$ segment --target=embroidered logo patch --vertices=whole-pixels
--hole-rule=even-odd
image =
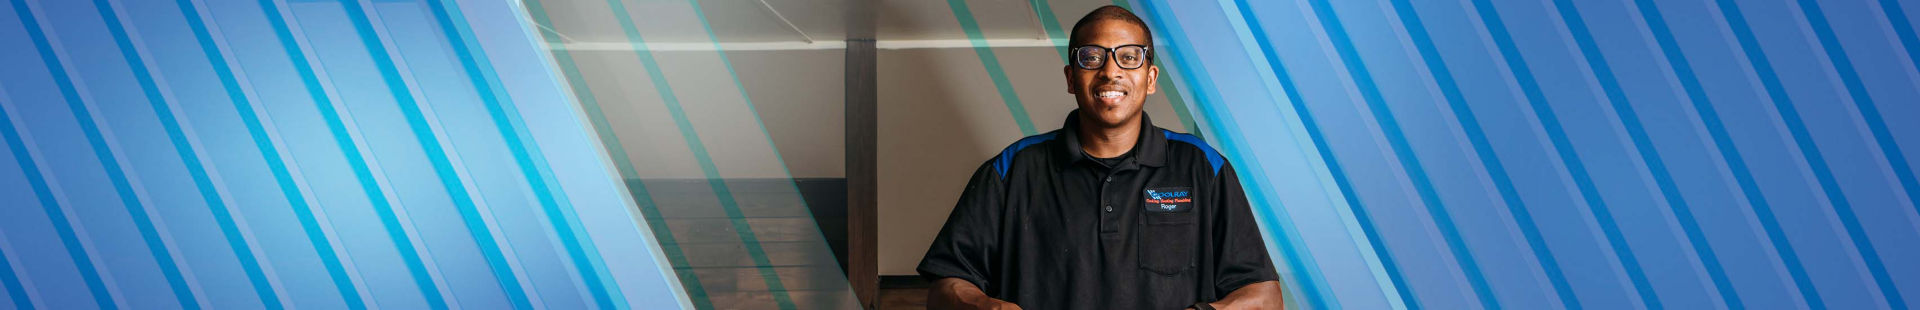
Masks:
[[[1193,199],[1194,198],[1190,188],[1184,187],[1176,187],[1174,188],[1149,188],[1144,191],[1145,195],[1144,207],[1147,212],[1190,212]]]

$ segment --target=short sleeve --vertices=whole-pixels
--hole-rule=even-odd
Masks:
[[[999,229],[1003,212],[1002,208],[1005,197],[1005,184],[989,162],[976,170],[951,213],[917,268],[920,275],[930,281],[936,281],[943,278],[959,278],[970,282],[985,292],[994,292],[991,288],[998,278],[995,273],[999,248]]]
[[[1215,219],[1213,232],[1215,240],[1219,240],[1215,255],[1214,284],[1219,295],[1212,298],[1220,298],[1248,284],[1278,280],[1278,276],[1267,251],[1251,207],[1233,167],[1229,164],[1221,169],[1215,179],[1215,196],[1223,198],[1214,200],[1220,213]]]

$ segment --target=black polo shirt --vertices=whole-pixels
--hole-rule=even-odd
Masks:
[[[930,280],[952,277],[970,281],[988,295],[1030,309],[1180,309],[1201,301],[1215,301],[1246,284],[1277,279],[1238,179],[1222,156],[1196,137],[1155,127],[1143,114],[1141,135],[1130,155],[1111,168],[1085,154],[1076,134],[1078,119],[1070,112],[1063,129],[1021,139],[978,168],[917,271]]]

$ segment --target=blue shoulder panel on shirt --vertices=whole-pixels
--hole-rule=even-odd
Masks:
[[[1223,157],[1214,149],[1201,139],[1193,135],[1178,133],[1163,129],[1163,133],[1167,139],[1191,144],[1203,150],[1216,176],[1224,163]]]
[[[994,166],[1003,180],[1007,175],[1007,173],[1011,166],[1014,155],[1026,148],[1039,143],[1054,139],[1056,135],[1055,131],[1047,133],[1026,137],[1005,148],[1001,153],[994,161]]]

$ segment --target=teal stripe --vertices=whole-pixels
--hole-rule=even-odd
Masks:
[[[529,150],[539,148],[515,112],[511,97],[505,93],[498,76],[482,47],[466,24],[457,4],[442,0],[434,0],[429,7],[439,23],[472,83],[475,87],[528,184],[533,190],[556,236],[562,244],[587,290],[595,306],[604,309],[626,309],[625,299],[612,299],[610,291],[617,291],[617,283],[596,267],[605,265],[599,259],[599,255],[584,238],[592,238],[578,227],[578,221],[570,211],[573,206],[562,196],[554,194],[560,187],[550,179],[552,174],[546,165],[547,160],[541,153]]]
[[[628,190],[635,200],[642,214],[643,219],[654,225],[647,225],[650,231],[654,234],[671,266],[688,266],[689,264],[673,233],[666,224],[663,216],[643,183],[636,181],[638,174],[616,132],[607,121],[596,97],[568,51],[557,51],[553,53],[574,94],[578,97],[599,140],[607,149]],[[714,309],[703,286],[695,273],[675,268],[675,274],[687,292],[690,302],[697,308]],[[536,23],[551,28],[552,22],[541,0],[532,0],[523,2]],[[564,43],[556,35],[543,31],[541,36],[549,46],[560,46]],[[597,265],[596,270],[604,273],[605,265]]]
[[[191,0],[176,0],[186,22],[210,65],[233,104],[236,112],[259,151],[266,157],[276,182],[289,200],[305,200],[297,187],[288,176],[284,163],[279,161],[279,153],[273,147],[250,102],[222,51],[218,47],[209,31],[205,20]],[[259,258],[248,241],[250,235],[239,228],[230,205],[214,205],[209,208],[214,214],[222,232],[228,236],[229,242],[247,277],[254,287],[265,309],[281,309],[286,308],[279,294],[265,274]]]
[[[370,13],[361,6],[359,1],[340,1],[367,52],[381,76],[421,148],[453,203],[500,287],[504,291],[510,307],[517,309],[531,309],[533,305],[504,253],[507,249],[498,241],[486,223],[485,216],[477,208],[476,203],[450,160],[449,154],[455,150],[445,149],[422,113],[426,103],[418,102],[413,96],[412,91],[402,78],[392,55],[398,53],[382,43],[368,17]],[[438,294],[437,288],[431,285],[429,277],[415,277],[422,291],[430,295]]]
[[[956,18],[966,33],[974,49],[995,85],[996,89],[1018,125],[1022,131],[1023,136],[1030,136],[1038,133],[1006,74],[1000,65],[992,49],[987,43],[982,32],[964,0],[947,0]]]
[[[1070,64],[1071,60],[1068,56],[1066,50],[1069,43],[1070,35],[1065,32],[1064,28],[1053,12],[1048,0],[1029,0],[1030,5],[1043,27],[1056,52],[1060,54],[1062,58],[1063,64]]]
[[[621,0],[608,0],[609,6],[620,19],[621,24],[637,57],[644,67],[690,150],[697,159],[702,170],[749,255],[753,259],[760,274],[781,309],[796,309],[795,305],[771,265],[757,238],[725,181],[719,174],[717,167],[695,130],[661,68],[647,48],[644,39]]]
[[[333,101],[327,94],[310,60],[291,31],[292,26],[275,0],[259,0],[263,12],[312,100],[347,162],[396,246],[402,255],[410,271],[418,278],[425,272],[410,240],[404,235],[386,195],[376,182],[357,144],[345,126]],[[342,261],[342,256],[327,237],[326,228],[318,223],[317,211],[297,194],[297,188],[289,189],[291,177],[290,173],[276,170],[276,177],[282,180],[283,191],[289,193],[288,200],[300,225],[303,229],[346,306],[350,309],[367,309],[366,300],[358,291]],[[264,156],[269,163],[284,167],[279,156]],[[431,306],[439,299],[438,294],[427,294],[426,298]]]

